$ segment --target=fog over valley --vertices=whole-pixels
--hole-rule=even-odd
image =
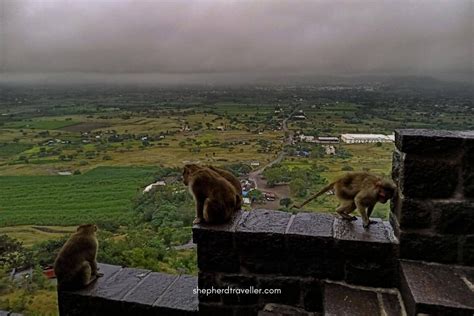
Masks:
[[[465,80],[472,76],[472,38],[473,2],[468,0],[442,1],[260,1],[215,1],[207,0],[185,1],[74,1],[0,0],[0,74],[3,81],[32,81],[49,79],[53,82],[76,81],[120,81],[174,83],[193,83],[205,81],[210,83],[283,80],[286,76],[307,77],[334,75],[412,75]]]

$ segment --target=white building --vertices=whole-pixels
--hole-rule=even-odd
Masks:
[[[393,142],[394,140],[394,135],[374,134],[342,134],[341,136],[341,140],[345,143],[362,143]]]
[[[159,186],[164,186],[166,185],[165,181],[158,181],[149,185],[144,189],[143,193],[146,193],[152,190],[154,187]]]

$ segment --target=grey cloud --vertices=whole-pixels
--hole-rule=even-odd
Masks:
[[[272,73],[299,72],[333,74],[393,72],[419,74],[472,71],[473,0],[434,1],[340,1],[280,0],[230,1],[192,0],[154,1],[110,0],[106,1],[78,0],[0,0],[0,67],[3,72],[30,72],[167,73]]]

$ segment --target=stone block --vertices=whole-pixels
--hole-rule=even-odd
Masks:
[[[171,284],[177,280],[178,276],[160,273],[153,272],[148,274],[139,284],[125,295],[121,301],[132,304],[151,305],[162,295]]]
[[[430,200],[425,200],[406,198],[400,198],[392,213],[397,216],[398,222],[401,229],[415,229],[426,228],[431,227],[432,216],[431,215],[433,211],[433,205]]]
[[[300,285],[300,281],[298,278],[273,276],[265,279],[265,277],[259,278],[259,287],[262,291],[267,290],[272,290],[276,289],[281,290],[281,293],[268,294],[262,293],[261,298],[265,303],[277,303],[289,305],[297,305],[300,301],[301,290]]]
[[[301,282],[302,295],[303,303],[303,307],[308,311],[317,312],[321,312],[323,308],[323,296],[321,282],[320,280],[312,278],[307,279],[302,279]]]
[[[198,268],[202,271],[238,272],[240,268],[238,254],[234,246],[234,236],[235,228],[242,216],[249,215],[239,211],[229,223],[217,225],[203,224],[193,225],[193,241],[198,245],[197,249],[198,257]]]
[[[470,141],[469,146],[465,146],[465,150],[463,158],[463,167],[462,171],[463,187],[463,192],[465,197],[472,198],[474,197],[474,145],[474,141]]]
[[[342,219],[336,218],[334,226],[334,237],[336,240],[338,248],[344,258],[358,258],[363,257],[369,260],[377,260],[379,259],[385,261],[386,258],[393,256],[395,244],[390,237],[391,233],[381,219],[370,219],[377,222],[371,225],[368,229],[363,228],[361,219],[359,218],[355,221],[347,221]]]
[[[251,293],[253,289],[257,288],[257,282],[256,278],[252,276],[240,275],[223,275],[220,279],[220,288],[224,290],[230,289],[234,289],[240,291],[240,293],[225,293],[221,295],[222,301],[225,305],[247,305],[256,304],[258,300],[259,296],[257,294]]]
[[[380,308],[376,292],[351,288],[343,285],[331,283],[324,283],[324,315],[346,315],[357,316],[380,315]]]
[[[470,266],[474,266],[474,235],[467,235],[469,236],[465,236],[462,240],[461,248],[461,252],[462,264]]]
[[[291,214],[285,212],[264,210],[252,210],[246,217],[242,217],[236,228],[236,234],[235,238],[237,250],[240,256],[242,270],[257,273],[285,273],[288,267],[286,246],[285,241],[285,232],[291,216]]]
[[[393,258],[387,258],[386,260],[377,262],[366,260],[363,258],[358,259],[350,259],[345,262],[345,280],[347,283],[366,286],[388,288],[395,286],[396,282],[395,275],[396,277],[396,266]]]
[[[395,130],[395,144],[397,149],[405,153],[414,153],[424,155],[434,155],[432,154],[443,155],[457,153],[462,147],[465,138],[470,136],[464,132],[422,129],[401,129],[399,130]]]
[[[298,307],[281,304],[270,303],[265,305],[263,309],[258,312],[258,316],[317,316],[317,314],[312,312],[309,312],[303,309]]]
[[[181,275],[165,292],[153,305],[154,308],[158,307],[160,311],[166,311],[170,314],[177,314],[196,313],[198,309],[198,294],[193,293],[193,289],[198,288],[198,281],[196,277],[185,275]]]
[[[399,150],[395,149],[392,155],[392,170],[391,174],[392,178],[396,184],[398,184],[400,179],[402,167],[403,166],[402,161],[403,163],[403,155]]]
[[[474,312],[474,293],[467,284],[466,281],[470,282],[474,281],[474,268],[435,264],[431,264],[419,262],[402,260],[400,263],[401,283],[401,292],[407,311],[408,315],[416,315],[420,313],[434,315],[472,315]]]
[[[436,231],[442,234],[458,234],[463,235],[470,234],[474,234],[474,201],[465,200],[463,201],[438,201],[432,203],[432,211],[439,215],[438,216],[435,225]]]
[[[199,272],[198,277],[198,285],[199,289],[212,290],[212,288],[219,288],[220,286],[217,273],[203,272]],[[200,303],[201,302],[220,302],[222,297],[218,294],[212,293],[206,294],[208,293],[199,293],[198,298]]]
[[[333,229],[334,217],[333,215],[317,213],[298,213],[294,218],[292,223],[288,230],[286,236],[287,240],[289,263],[289,272],[291,275],[312,276],[323,278],[339,279],[342,278],[342,264],[340,264],[339,254],[335,247],[333,235]]]
[[[422,158],[407,154],[404,159],[401,179],[399,188],[404,197],[413,198],[434,198],[439,199],[452,197],[458,185],[460,168],[457,161],[453,160],[442,160],[436,157]]]
[[[431,235],[419,233],[408,233],[402,231],[400,235],[400,257],[407,259],[428,261],[446,263],[456,263],[458,255],[458,236],[452,235]]]
[[[202,303],[202,301],[199,305],[199,315],[202,316],[234,316],[234,311],[235,307],[233,306],[226,306],[220,303]],[[250,313],[249,316],[251,316]]]

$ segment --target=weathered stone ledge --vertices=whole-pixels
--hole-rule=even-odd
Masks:
[[[100,270],[105,275],[96,282],[90,286],[80,291],[63,291],[58,293],[58,299],[60,315],[177,315],[198,315],[198,297],[193,293],[193,289],[197,287],[197,277],[185,275],[172,275],[153,272],[149,270],[126,268],[105,264],[99,264]]]
[[[400,260],[401,287],[400,290],[409,316],[410,315],[417,315],[418,313],[438,315],[449,315],[470,316],[474,315],[474,267],[470,267],[438,264],[404,260]]]
[[[299,213],[295,215],[284,212],[259,209],[248,212],[239,212],[232,222],[222,225],[194,225],[193,230],[193,238],[198,247],[198,265],[201,272],[221,272],[237,274],[260,274],[294,276],[309,276],[321,279],[344,280],[349,283],[388,287],[393,286],[398,246],[396,239],[389,223],[376,219],[377,223],[370,226],[369,230],[363,229],[361,220],[350,222],[341,220],[330,214],[314,213]]]
[[[371,315],[372,316],[395,316],[406,315],[400,293],[395,289],[390,289],[370,288],[358,286],[353,286],[339,282],[331,282],[325,281],[323,284],[324,308],[324,315],[333,316],[340,315],[363,316]]]

